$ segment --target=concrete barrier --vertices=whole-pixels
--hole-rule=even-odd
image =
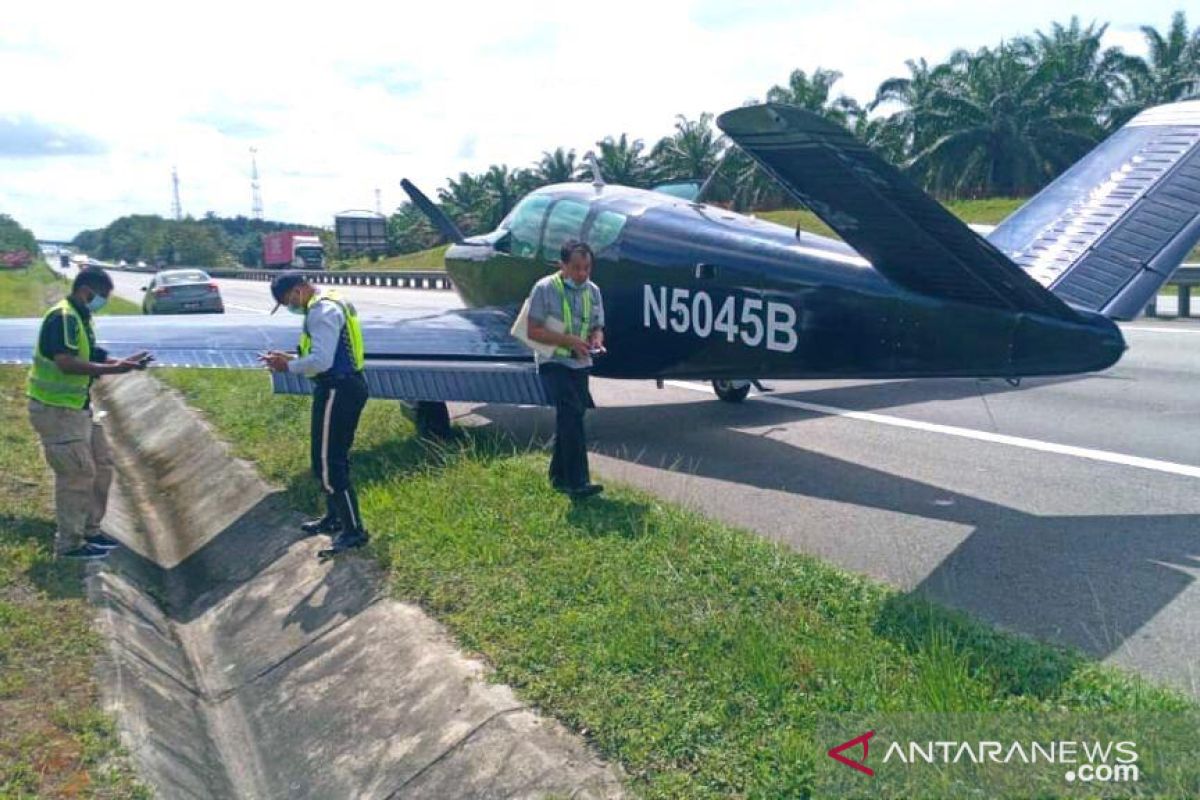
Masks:
[[[98,607],[111,655],[104,667],[106,699],[142,777],[164,798],[329,798],[622,797],[621,775],[596,757],[579,738],[525,706],[508,687],[487,682],[487,666],[456,651],[448,634],[418,607],[389,599],[385,578],[371,560],[349,555],[324,564],[314,557],[325,538],[299,538],[298,517],[246,462],[238,461],[176,394],[142,373],[98,382],[95,400],[106,413],[120,478],[106,526],[128,546],[89,570],[89,596]]]

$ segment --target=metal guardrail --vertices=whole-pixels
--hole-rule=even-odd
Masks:
[[[296,271],[313,282],[322,284],[452,290],[454,285],[445,271],[309,271]],[[224,278],[248,280],[269,281],[281,273],[277,270],[246,269],[238,270],[215,270],[207,269],[206,273],[215,278]]]
[[[1191,293],[1192,286],[1200,286],[1200,263],[1185,263],[1178,268],[1166,285],[1177,287],[1177,317],[1186,318],[1190,317]],[[1149,317],[1157,317],[1157,297],[1146,304],[1145,315]]]
[[[380,287],[449,290],[455,288],[446,271],[436,270],[404,271],[329,271],[308,270],[296,271],[314,283],[338,285],[373,286]],[[250,269],[211,269],[203,267],[194,267],[204,271],[213,278],[238,279],[242,280],[269,281],[280,274],[282,270]],[[125,272],[153,274],[161,270],[151,267],[120,267],[97,263],[106,269]],[[193,267],[173,266],[169,269],[187,269]]]

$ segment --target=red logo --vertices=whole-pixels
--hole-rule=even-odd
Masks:
[[[868,742],[875,735],[875,731],[871,730],[866,733],[840,744],[829,750],[827,754],[835,760],[869,776],[874,776],[874,771],[865,765],[868,755]],[[844,755],[844,751],[854,748],[861,744],[863,752],[861,760],[855,760]]]

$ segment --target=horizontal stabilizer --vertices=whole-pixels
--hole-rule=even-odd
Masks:
[[[1011,311],[1024,311],[1065,319],[1077,319],[1076,313],[1017,266],[844,128],[813,113],[787,105],[767,104],[736,109],[721,115],[717,125],[889,280],[911,291],[943,299]]]
[[[1200,238],[1200,100],[1155,107],[1143,112],[1091,152],[1002,223],[988,238],[1031,275],[1072,306],[1099,312],[1116,319],[1136,317]]]

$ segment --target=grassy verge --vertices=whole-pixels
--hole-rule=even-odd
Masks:
[[[373,261],[367,258],[340,260],[334,263],[331,268],[337,270],[390,271],[444,270],[444,256],[447,246],[440,246],[432,249],[391,257],[383,258]]]
[[[51,559],[53,530],[52,475],[43,460],[38,441],[27,420],[23,368],[0,368],[0,721],[0,797],[86,797],[127,798],[148,796],[122,757],[112,723],[100,710],[91,668],[103,645],[91,627],[92,613],[83,596],[82,568]],[[39,315],[45,306],[63,295],[63,285],[41,264],[25,272],[0,274],[0,316]]]
[[[1195,707],[1181,697],[1069,652],[997,632],[964,616],[915,600],[630,489],[617,487],[598,500],[574,506],[547,488],[545,455],[516,448],[495,434],[470,432],[452,446],[421,445],[391,404],[373,403],[362,425],[355,463],[375,557],[387,568],[395,596],[419,602],[452,629],[462,645],[487,657],[500,679],[592,741],[603,755],[624,765],[635,791],[647,797],[809,797],[830,745],[820,731],[832,716],[893,712],[1134,712],[1151,716]],[[173,371],[164,376],[272,480],[286,486],[296,503],[318,511],[313,483],[307,472],[307,400],[294,398],[267,399],[267,378],[255,374]]]

